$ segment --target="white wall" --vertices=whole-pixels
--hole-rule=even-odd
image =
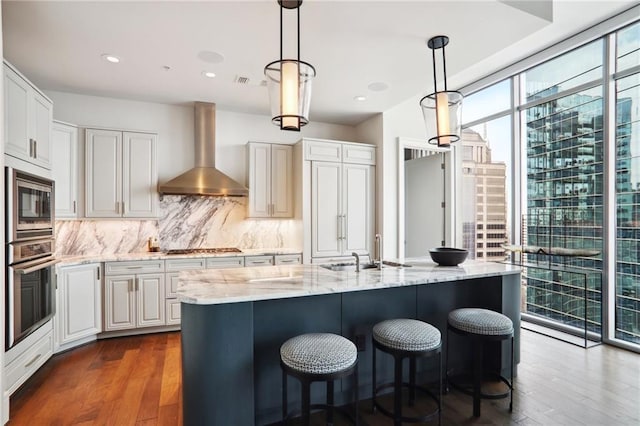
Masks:
[[[380,113],[356,126],[357,140],[363,142],[374,144],[377,146],[376,153],[376,187],[375,191],[376,195],[376,207],[375,224],[376,233],[382,234],[383,226],[381,213],[383,204],[383,184],[384,180],[383,153],[383,133],[384,125],[383,114]]]
[[[5,294],[5,282],[4,271],[6,270],[4,249],[5,243],[4,226],[0,226],[0,265],[3,272],[0,276],[0,372],[0,394],[4,394],[4,358],[5,326]],[[0,419],[3,425],[8,421],[9,411],[9,403],[8,399],[2,399],[0,406]],[[4,145],[4,102],[0,102],[0,140],[3,147]],[[5,183],[4,182],[4,155],[0,155],[0,170],[2,170],[0,177],[0,184],[3,189],[1,194],[4,194]],[[2,7],[0,3],[0,57],[3,57],[2,28],[2,15],[1,11]],[[2,207],[0,210],[0,224],[5,222],[4,216],[5,212],[4,203],[4,195],[0,199]],[[0,99],[4,99],[3,84],[4,78],[0,80]]]
[[[382,227],[384,234],[384,256],[390,258],[398,256],[398,137],[421,139],[426,139],[426,132],[421,110],[419,104],[420,96],[408,100],[383,113],[383,129],[382,162],[384,173],[384,178],[382,182],[382,198],[379,202],[379,214],[381,215]]]
[[[193,105],[172,105],[84,95],[52,91],[44,91],[54,102],[53,118],[81,126],[92,126],[131,130],[153,131],[158,133],[158,166],[160,183],[170,179],[194,166],[194,116]],[[286,132],[273,125],[269,116],[226,111],[218,106],[216,114],[216,167],[240,182],[245,182],[246,153],[245,146],[249,140],[285,143],[293,143],[303,137],[311,137],[346,140],[353,140],[356,134],[355,129],[350,126],[313,122],[303,128],[301,132]]]

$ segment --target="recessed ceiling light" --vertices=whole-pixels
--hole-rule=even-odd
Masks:
[[[105,60],[111,63],[118,63],[120,62],[120,58],[116,56],[109,54],[102,54],[101,57]]]
[[[211,51],[202,51],[197,54],[199,59],[205,62],[214,64],[223,62],[225,57],[221,54],[217,52]]]
[[[377,92],[387,90],[389,86],[386,83],[382,82],[374,82],[370,84],[369,83],[368,88],[369,90]]]
[[[208,71],[204,71],[203,70],[202,75],[208,78],[212,78],[216,77],[216,74],[214,72]]]
[[[356,101],[365,101],[367,98],[365,96],[359,95],[352,98]]]

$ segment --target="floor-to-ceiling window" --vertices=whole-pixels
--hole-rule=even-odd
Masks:
[[[527,269],[523,279],[523,311],[530,319],[541,318],[562,327],[586,329],[614,341],[640,345],[640,22],[636,22],[588,38],[571,49],[555,54],[543,52],[510,69],[516,71],[493,81],[491,76],[467,88],[463,112],[462,156],[463,244],[476,259],[501,260],[510,254],[497,251],[498,247],[515,242],[561,255],[526,255],[524,262],[548,265],[548,269]],[[521,156],[521,161],[513,160],[514,153]],[[608,309],[615,313],[611,316],[603,315]],[[588,273],[573,273],[574,268]]]
[[[506,254],[503,246],[508,243],[512,225],[510,220],[512,204],[513,173],[511,165],[513,143],[511,134],[512,85],[508,78],[466,98],[463,110],[465,127],[462,133],[460,142],[462,151],[462,233],[463,247],[469,251],[469,258],[487,260],[505,260]]]
[[[615,174],[616,236],[615,319],[615,338],[640,344],[640,73],[637,68],[640,64],[640,23],[619,30],[616,35],[616,72],[623,76],[615,80],[615,121],[616,125],[615,138],[616,165]]]

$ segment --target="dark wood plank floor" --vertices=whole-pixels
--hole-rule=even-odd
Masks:
[[[181,406],[180,333],[168,333],[103,340],[55,356],[28,381],[11,399],[11,425],[68,425],[72,424],[121,425],[181,425]],[[508,400],[482,401],[482,416],[478,419],[472,419],[470,397],[454,391],[444,397],[443,425],[640,425],[640,355],[605,345],[587,350],[531,332],[522,330],[522,360],[514,398],[514,413],[508,413]],[[359,404],[364,423],[371,426],[392,424],[380,414],[371,415],[368,400]]]

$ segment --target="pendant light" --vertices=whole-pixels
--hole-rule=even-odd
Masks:
[[[427,134],[429,138],[428,142],[440,146],[448,146],[452,143],[460,140],[461,118],[461,109],[463,96],[460,92],[448,90],[446,79],[446,68],[445,47],[450,39],[446,36],[440,35],[429,39],[427,42],[428,47],[432,50],[434,92],[422,98],[420,102],[427,130]],[[435,50],[442,49],[442,67],[444,86],[444,90],[438,91],[436,72],[436,57]]]
[[[280,7],[280,59],[266,65],[264,72],[266,77],[271,107],[272,122],[277,125],[283,130],[300,131],[300,128],[308,123],[311,94],[311,83],[316,74],[315,68],[310,64],[300,60],[300,7],[303,0],[277,0]],[[283,14],[285,9],[290,10],[296,9],[297,15],[297,59],[284,59],[283,52]]]

